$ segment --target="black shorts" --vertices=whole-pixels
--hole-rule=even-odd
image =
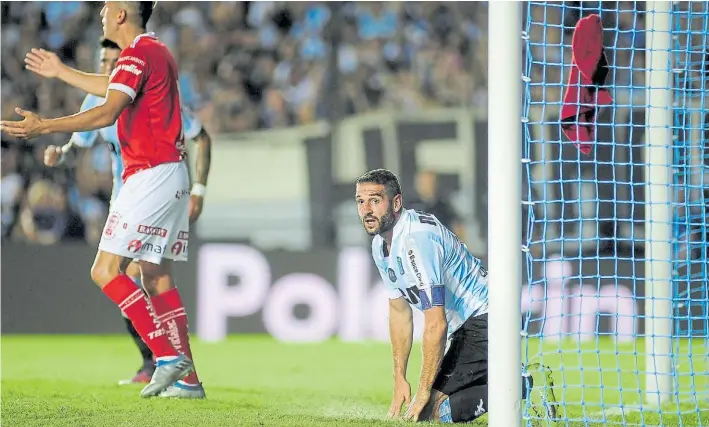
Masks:
[[[487,350],[488,330],[488,314],[469,318],[452,336],[449,348],[442,361],[441,368],[433,384],[433,388],[449,396],[458,391],[474,386],[486,385],[488,381],[488,354]]]

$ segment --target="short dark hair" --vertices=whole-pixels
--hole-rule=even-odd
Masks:
[[[121,50],[119,46],[114,42],[111,40],[102,37],[99,42],[101,48]]]
[[[157,2],[155,1],[140,1],[139,3],[138,12],[141,18],[142,26],[144,28],[146,27],[149,20],[152,14],[154,8]]]
[[[147,25],[157,1],[128,1],[123,3],[131,9],[131,13],[136,15],[134,19],[134,22],[140,25],[144,29]]]
[[[368,172],[356,179],[356,184],[365,183],[373,183],[381,185],[384,185],[386,193],[389,198],[392,198],[398,195],[402,194],[401,186],[397,177],[394,173],[386,169],[376,169]]]

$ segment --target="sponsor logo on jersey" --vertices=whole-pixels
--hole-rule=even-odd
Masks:
[[[135,64],[125,65],[127,64],[123,64],[116,67],[116,71],[120,71],[122,70],[128,72],[137,76],[141,75],[143,71],[140,69]]]
[[[136,239],[130,241],[127,247],[128,250],[134,253],[136,253],[140,251],[143,245],[141,241]]]
[[[163,237],[166,237],[167,233],[167,230],[162,228],[143,225],[139,225],[138,228],[138,233]]]
[[[178,234],[177,239],[180,240],[185,240],[185,241],[189,240],[189,232],[187,231],[180,231]]]
[[[150,243],[147,243],[143,244],[141,252],[153,252],[159,254],[165,253],[166,251],[166,246],[155,245]]]
[[[144,243],[141,241],[136,239],[131,241],[128,245],[128,250],[134,253],[139,253],[137,252],[144,253],[151,252],[159,254],[162,254],[166,252],[166,246],[162,246],[151,243]]]
[[[145,65],[145,62],[139,58],[138,58],[134,56],[126,55],[128,56],[124,56],[120,57],[117,63],[119,63],[127,61],[131,61],[143,66]]]
[[[421,272],[419,270],[416,261],[416,257],[413,250],[410,249],[408,252],[409,262],[416,277],[418,285],[422,286],[424,285]]]
[[[182,253],[186,253],[188,248],[188,244],[181,241],[176,241],[171,247],[171,253],[176,256]]]
[[[116,212],[112,212],[108,218],[104,230],[103,235],[104,239],[109,240],[115,237],[115,233],[120,221],[121,216]]]
[[[392,282],[396,282],[397,278],[397,277],[393,269],[389,268],[388,270],[388,274],[390,279]]]

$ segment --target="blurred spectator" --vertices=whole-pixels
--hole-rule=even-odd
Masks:
[[[8,146],[3,145],[1,158],[2,162],[0,169],[1,176],[0,185],[0,194],[2,218],[2,237],[7,237],[15,223],[19,204],[24,193],[24,180],[18,171],[19,153],[16,147]]]
[[[51,181],[41,179],[32,183],[27,191],[27,197],[21,209],[19,216],[19,226],[15,230],[13,237],[33,243],[47,245],[55,243],[63,239],[72,239],[81,238],[83,234],[82,224],[72,215],[67,211],[66,196],[62,188]]]
[[[84,225],[84,237],[87,242],[98,245],[108,212],[107,202],[110,198],[113,177],[110,158],[108,153],[109,149],[106,144],[96,145],[80,154],[76,167],[76,184],[70,187],[67,195],[70,210],[75,213]]]
[[[406,207],[430,213],[434,215],[442,224],[455,233],[461,241],[465,241],[465,233],[464,226],[452,205],[447,198],[448,195],[442,195],[439,188],[437,176],[435,172],[429,171],[422,171],[416,177],[415,187],[416,189],[416,196],[406,203]]]

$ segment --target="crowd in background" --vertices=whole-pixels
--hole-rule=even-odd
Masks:
[[[211,134],[294,126],[328,118],[334,100],[340,117],[388,108],[402,110],[441,106],[485,105],[486,85],[486,5],[481,3],[385,2],[335,4],[323,2],[160,2],[148,25],[170,48],[180,68],[182,101],[196,111]],[[82,154],[71,166],[48,171],[41,163],[41,153],[47,144],[65,144],[68,135],[53,135],[25,145],[3,139],[2,216],[3,235],[40,242],[75,237],[94,241],[98,236],[92,225],[105,218],[110,192],[110,164],[106,147],[98,146]],[[97,67],[97,43],[101,35],[100,2],[28,2],[2,4],[2,118],[13,118],[13,106],[22,106],[49,118],[74,113],[79,109],[84,94],[56,80],[44,80],[23,69],[24,54],[34,46],[57,52],[67,64],[88,71]],[[55,221],[30,221],[38,199],[47,217],[62,217]],[[49,231],[37,234],[34,230],[41,222]],[[333,97],[332,85],[338,88]]]
[[[211,134],[287,127],[383,109],[403,111],[439,106],[471,107],[487,105],[487,4],[483,2],[159,2],[148,26],[169,46],[180,68],[180,86],[183,102],[195,111]],[[83,151],[63,168],[47,169],[41,161],[45,145],[66,143],[69,135],[51,135],[26,144],[2,137],[2,237],[48,244],[63,239],[98,241],[110,198],[111,178],[109,152],[104,143]],[[25,53],[35,46],[56,52],[67,64],[86,71],[97,68],[98,41],[102,33],[99,14],[102,2],[49,2],[2,2],[2,119],[12,118],[15,105],[51,118],[77,112],[85,94],[56,80],[43,79],[22,68]],[[582,13],[578,7],[590,2],[568,2],[531,6],[529,35],[534,63],[530,70],[532,102],[559,103],[567,76],[572,32]],[[644,15],[642,2],[618,2],[602,10],[608,59],[613,70],[609,78],[620,89],[644,85]]]
[[[484,102],[486,57],[486,5],[474,3],[398,2],[345,3],[336,5],[328,2],[169,2],[159,3],[148,25],[169,47],[180,66],[182,99],[194,108],[209,109],[203,115],[209,128],[216,133],[279,127],[306,123],[325,118],[325,89],[331,83],[329,55],[335,53],[343,114],[356,114],[380,108],[423,108],[430,105],[464,106]],[[3,96],[23,105],[35,106],[40,113],[52,116],[75,111],[80,103],[82,94],[59,83],[43,82],[22,69],[22,59],[29,48],[39,46],[58,52],[66,62],[81,69],[95,69],[97,41],[101,34],[99,11],[101,3],[65,2],[30,3],[3,4],[3,66],[3,77],[11,86]],[[10,113],[10,106],[4,105],[3,117]],[[335,38],[338,45],[333,53]]]

